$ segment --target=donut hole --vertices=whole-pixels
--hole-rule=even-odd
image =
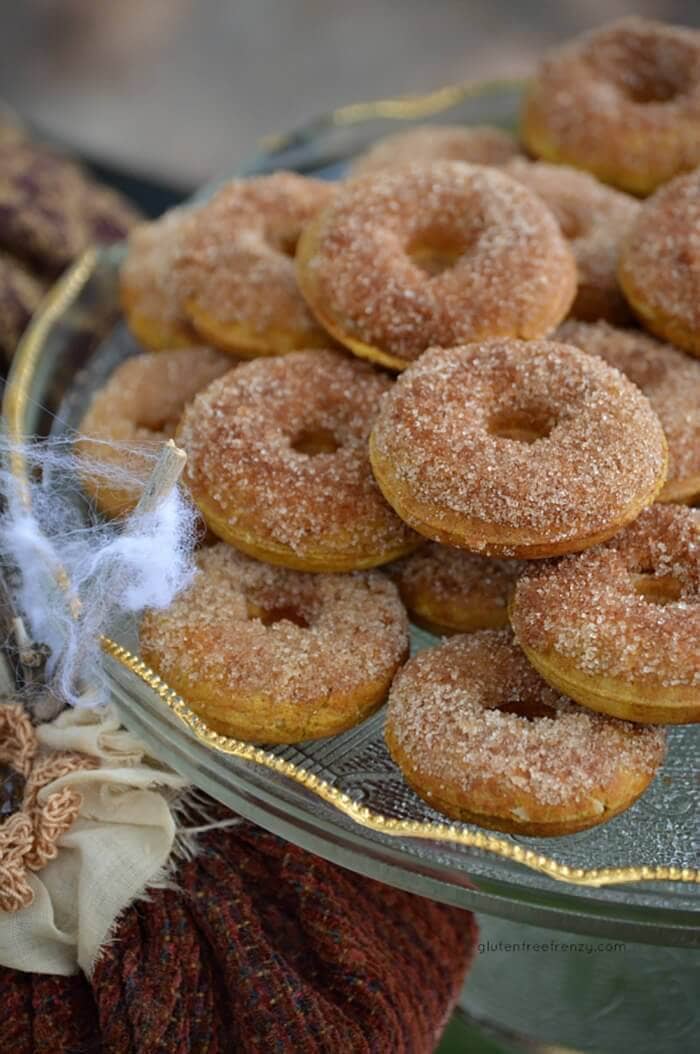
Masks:
[[[538,410],[532,411],[512,409],[497,413],[491,416],[488,421],[487,427],[489,434],[497,438],[532,444],[549,436],[556,423],[552,417]]]
[[[290,445],[297,452],[312,457],[321,454],[333,454],[340,448],[341,444],[331,430],[319,427],[302,430],[292,439]]]
[[[266,627],[285,621],[290,622],[301,628],[309,628],[310,622],[300,608],[291,603],[287,604],[283,603],[268,607],[261,606],[247,599],[246,604],[248,621],[257,619]]]
[[[546,717],[553,718],[556,713],[555,709],[538,699],[524,699],[521,698],[509,701],[497,706],[499,712],[518,716],[530,721]]]
[[[137,422],[137,428],[153,433],[157,437],[173,438],[177,429],[179,421],[170,419],[167,417],[163,416],[159,418],[151,418],[147,420]]]
[[[644,572],[632,574],[632,582],[635,593],[649,603],[664,606],[679,601],[682,596],[682,587],[680,581],[672,575],[656,575],[652,572]]]
[[[445,232],[433,229],[419,233],[412,238],[405,250],[413,265],[429,277],[435,277],[451,269],[455,264],[469,249],[469,245],[463,241],[456,239],[453,232]]]
[[[561,208],[555,211],[560,228],[565,239],[573,241],[581,237],[584,232],[584,225],[581,217],[573,208]]]
[[[622,81],[618,86],[629,101],[639,104],[662,103],[671,101],[682,92],[682,86],[678,83],[654,70],[648,70]]]
[[[656,35],[631,37],[621,55],[617,48],[612,55],[603,50],[598,65],[602,66],[602,71],[628,101],[640,105],[668,103],[686,92],[691,81],[694,58],[687,48],[670,45],[661,46]]]
[[[299,231],[281,233],[276,240],[276,246],[279,252],[288,257],[295,258],[298,243],[300,235]]]
[[[413,264],[421,271],[430,277],[436,277],[452,268],[457,260],[462,254],[458,252],[450,252],[431,247],[423,246],[408,253]]]

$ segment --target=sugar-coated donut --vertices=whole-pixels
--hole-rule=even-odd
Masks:
[[[669,459],[667,479],[657,501],[692,503],[700,497],[700,362],[638,330],[614,328],[605,322],[587,323],[570,320],[562,325],[555,335],[555,339],[571,344],[590,354],[596,354],[625,374],[648,398],[661,423],[667,440]]]
[[[219,537],[254,557],[305,571],[344,571],[370,567],[389,561],[415,548],[421,540],[386,503],[374,479],[368,458],[367,439],[381,400],[393,382],[386,376],[342,352],[313,350],[247,363],[200,394],[185,416],[177,439],[189,454],[184,477],[207,524]]]
[[[120,301],[128,326],[138,341],[150,350],[174,349],[180,347],[190,347],[199,340],[183,311],[173,280],[173,270],[181,237],[193,214],[193,210],[178,208],[170,211],[156,221],[139,224],[129,234],[126,257],[120,268]]]
[[[473,634],[454,637],[435,648],[418,653],[398,674],[391,688],[385,734],[389,749],[409,785],[435,809],[453,818],[497,830],[530,835],[563,835],[598,825],[626,809],[648,787],[665,754],[665,736],[660,729],[643,728],[586,711],[550,688],[529,664],[508,630],[486,630]]]
[[[493,556],[545,557],[586,548],[616,533],[657,497],[665,480],[667,457],[663,430],[647,399],[619,371],[571,346],[545,341],[497,341],[447,349],[432,349],[401,376],[383,401],[369,441],[372,467],[384,495],[407,523],[431,539]]]
[[[416,161],[454,160],[487,165],[501,165],[518,155],[520,150],[514,137],[502,129],[487,125],[445,125],[427,124],[412,127],[385,137],[375,143],[352,164],[351,173],[353,177],[375,172],[390,167]]]
[[[678,173],[700,166],[700,31],[632,17],[595,30],[554,50],[541,64],[524,99],[521,135],[530,151],[541,158],[586,169],[604,181],[636,194],[645,195]]]
[[[402,599],[413,621],[436,634],[466,633],[488,628],[501,628],[508,624],[507,604],[516,581],[525,564],[516,560],[499,560],[432,542],[426,542],[416,552],[389,566],[386,570],[397,586]]]
[[[700,355],[700,169],[679,177],[660,189],[644,206],[622,245],[618,273],[622,288],[630,304],[645,326],[659,337],[676,345],[696,356]],[[700,141],[700,116],[697,135]]]
[[[293,257],[301,230],[335,194],[334,184],[288,172],[277,172],[271,175],[226,183],[209,202],[197,210],[196,217],[180,244],[174,275],[178,298],[192,324],[207,342],[246,357],[280,354],[296,349],[326,347],[332,342],[310,313],[297,287]]]
[[[95,393],[80,425],[80,436],[76,443],[76,454],[84,464],[83,485],[101,511],[108,516],[124,515],[132,510],[138,499],[142,485],[153,466],[153,457],[162,443],[173,436],[185,407],[199,391],[236,365],[231,357],[205,347],[191,347],[167,351],[145,353],[126,360],[119,365],[102,388]]]
[[[192,586],[166,610],[146,612],[140,630],[141,657],[216,731],[258,742],[294,742],[336,734],[358,723],[382,704],[394,674],[408,652],[408,622],[394,585],[381,573],[365,572],[352,575],[313,575],[261,564],[221,543],[198,553],[199,572]]]
[[[566,314],[575,294],[576,274],[574,258],[551,213],[537,196],[497,169],[446,161],[416,163],[351,180],[303,232],[296,252],[300,289],[324,327],[356,354],[401,370],[431,346],[508,336],[530,338],[547,335]]]
[[[539,195],[554,214],[574,253],[578,274],[577,294],[571,309],[572,316],[586,320],[606,319],[618,323],[631,320],[631,311],[618,285],[617,274],[619,247],[641,208],[636,199],[601,183],[590,174],[570,167],[517,159],[506,165],[504,171]]]
[[[587,707],[621,718],[646,723],[688,723],[700,721],[700,513],[680,505],[655,505],[607,544],[563,561],[526,572],[517,584],[510,617],[519,642],[532,663],[549,683]]]

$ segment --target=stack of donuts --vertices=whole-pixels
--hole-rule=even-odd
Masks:
[[[199,575],[170,608],[144,615],[140,654],[216,731],[258,742],[285,743],[340,733],[388,702],[384,736],[406,780],[431,806],[450,817],[509,832],[558,836],[606,821],[630,805],[648,787],[665,755],[664,725],[700,721],[700,518],[692,506],[700,497],[700,63],[700,32],[629,18],[576,40],[546,57],[525,93],[520,143],[499,128],[419,127],[383,140],[356,161],[343,183],[329,183],[288,172],[227,183],[206,203],[173,212],[133,232],[121,274],[123,313],[146,352],[123,363],[93,401],[83,423],[82,450],[122,458],[118,444],[173,435],[188,454],[184,480],[207,528],[198,556]],[[91,480],[90,494],[107,515],[127,514],[137,495]],[[408,660],[409,619],[447,639]]]

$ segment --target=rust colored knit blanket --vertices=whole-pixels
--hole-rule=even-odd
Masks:
[[[455,1002],[475,948],[476,926],[471,915],[360,877],[309,854],[248,823],[203,834],[200,855],[178,870],[179,891],[157,890],[125,912],[89,983],[83,976],[63,978],[0,970],[0,1004],[3,1009],[3,1049],[16,1054],[53,1054],[99,1051],[103,1054],[222,1054],[232,1052],[275,1054],[426,1054],[433,1050]]]

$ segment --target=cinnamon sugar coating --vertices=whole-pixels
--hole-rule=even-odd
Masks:
[[[412,164],[355,179],[341,187],[335,199],[304,232],[297,251],[298,275],[302,292],[323,324],[354,352],[400,369],[431,345],[450,346],[460,342],[509,336],[533,338],[545,335],[566,315],[576,288],[575,262],[552,214],[536,196],[497,169],[449,161]]]
[[[543,681],[514,642],[510,631],[504,629],[454,637],[435,648],[416,654],[396,676],[389,696],[387,736],[393,755],[398,755],[411,783],[429,802],[455,816],[483,817],[488,826],[510,829],[546,822],[575,830],[601,822],[640,793],[663,760],[666,739],[660,730],[636,726],[588,712],[553,690]]]
[[[472,632],[479,629],[506,625],[508,620],[507,609],[508,600],[519,575],[526,565],[523,561],[494,559],[428,541],[415,552],[388,567],[387,571],[398,587],[402,599],[415,621],[441,632]]]
[[[629,230],[641,207],[635,199],[601,183],[589,174],[570,167],[517,159],[507,165],[504,171],[539,195],[555,216],[574,253],[578,272],[577,294],[571,309],[571,316],[587,320],[604,318],[611,322],[623,322],[630,319],[630,311],[617,282],[617,267],[620,243]]]
[[[344,570],[388,561],[418,545],[418,538],[385,501],[371,473],[367,448],[368,436],[382,398],[393,384],[387,376],[340,352],[315,350],[247,363],[203,392],[184,416],[178,439],[189,454],[184,476],[211,529],[234,545],[255,547],[254,555],[311,570]]]
[[[513,136],[499,128],[487,125],[466,126],[425,124],[413,127],[382,138],[374,144],[353,163],[351,173],[353,177],[375,172],[390,167],[416,161],[452,160],[487,165],[502,165],[519,154],[519,147]]]
[[[700,687],[700,512],[677,505],[654,505],[608,543],[554,564],[534,567],[523,575],[517,584],[511,617],[520,644],[540,654],[556,654],[572,660],[585,675],[618,679],[630,685]],[[665,592],[671,590],[663,604],[648,600],[658,590]]]
[[[190,346],[196,342],[196,338],[183,311],[182,305],[171,280],[180,240],[194,213],[191,209],[178,208],[169,211],[156,221],[140,224],[130,231],[127,255],[120,269],[120,291],[122,306],[130,328],[139,341],[152,350],[170,349],[181,346]]]
[[[497,341],[446,349],[432,349],[400,377],[383,401],[371,438],[372,463],[383,489],[395,503],[399,497],[403,516],[429,537],[493,553],[492,538],[500,539],[499,555],[528,555],[524,548],[546,542],[560,552],[582,547],[600,532],[611,533],[653,499],[663,482],[666,461],[665,442],[660,424],[647,399],[619,371],[573,347],[549,341]],[[529,443],[516,438],[521,434],[540,437]]]
[[[122,473],[144,482],[153,466],[153,456],[164,441],[173,437],[185,407],[199,391],[234,367],[231,357],[205,347],[191,347],[158,352],[150,352],[130,358],[120,364],[103,387],[95,393],[80,425],[80,436],[76,445],[77,455],[90,462],[91,475],[84,478],[84,484],[103,511],[110,515],[124,514],[132,509],[138,499],[140,487],[114,478],[114,473]],[[100,466],[104,466],[104,477],[99,476]]]
[[[522,134],[527,146],[536,156],[588,170],[604,181],[636,194],[648,194],[665,181],[700,164],[700,32],[631,16],[589,32],[553,50],[541,63],[523,102]]]
[[[257,739],[271,741],[295,728],[292,738],[301,739],[322,708],[339,704],[338,725],[353,723],[355,701],[374,685],[371,710],[379,704],[394,672],[408,651],[408,622],[394,585],[380,573],[362,572],[349,575],[313,575],[259,563],[221,543],[198,553],[198,573],[193,585],[166,610],[146,613],[140,629],[141,654],[169,684],[187,693],[188,702],[219,723],[236,723],[237,712],[257,724]]]
[[[311,315],[297,287],[293,259],[297,241],[304,226],[335,195],[334,185],[290,172],[278,172],[268,176],[230,181],[206,204],[197,210],[196,220],[181,241],[175,267],[171,277],[173,292],[197,330],[213,344],[251,356],[286,352],[298,348],[328,346],[330,340]]]
[[[678,177],[662,188],[645,204],[622,246],[619,269],[619,278],[627,298],[645,326],[657,335],[700,357],[700,169],[687,175]]]
[[[556,339],[580,348],[587,353],[597,355],[622,372],[647,396],[662,425],[667,440],[669,459],[667,481],[658,500],[689,500],[700,493],[700,362],[640,331],[618,329],[602,321],[592,324],[568,320],[555,334]]]

